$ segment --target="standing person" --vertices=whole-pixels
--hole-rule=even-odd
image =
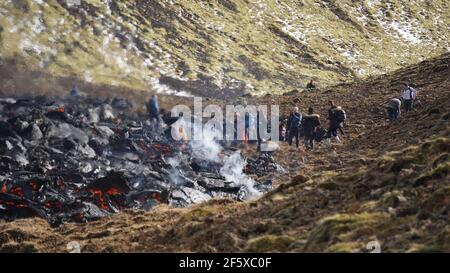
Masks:
[[[386,107],[387,109],[388,117],[390,121],[393,121],[398,119],[401,113],[401,100],[396,98],[392,98],[388,103]]]
[[[299,142],[300,128],[302,119],[302,115],[300,114],[298,106],[293,109],[293,112],[289,118],[288,122],[289,134],[288,138],[288,142],[291,147],[293,139],[294,137],[296,140],[296,145],[297,149],[299,146]]]
[[[255,122],[253,115],[249,114],[251,113],[246,112],[245,115],[245,126],[244,140],[244,144],[249,144],[250,142],[250,130],[254,130]],[[252,140],[253,142],[253,139]]]
[[[329,104],[328,115],[328,119],[331,120],[333,115],[333,112],[337,107],[333,101],[329,101],[328,104]]]
[[[287,127],[288,117],[284,112],[281,117],[279,119],[279,140],[283,142],[287,141],[287,133],[288,129]]]
[[[414,105],[414,101],[416,97],[417,93],[417,92],[414,88],[410,87],[408,83],[403,83],[404,87],[401,94],[404,104],[405,112],[407,113],[411,111],[412,111]]]
[[[290,111],[290,112],[286,114],[286,120],[285,118],[286,128],[286,134],[285,141],[288,142],[289,142],[290,128],[290,117],[292,116],[294,112],[292,111]]]
[[[236,112],[234,116],[234,120],[233,124],[234,128],[234,132],[232,144],[234,145],[238,145],[239,144],[238,127],[239,127],[238,125],[240,117],[240,116],[239,112]]]
[[[337,129],[334,125],[332,121],[333,119],[334,111],[335,111],[337,107],[332,100],[328,102],[329,106],[328,113],[329,127],[328,132],[326,138],[329,139],[329,138],[337,136]]]
[[[304,129],[304,140],[305,146],[307,150],[312,150],[314,147],[314,142],[316,129],[321,125],[320,121],[320,117],[318,114],[314,114],[314,110],[311,106],[308,110],[308,115],[304,116],[302,120],[302,125]]]
[[[82,95],[81,94],[80,91],[76,85],[74,85],[71,90],[70,92],[70,96],[74,97],[78,97]]]
[[[314,81],[315,80],[311,80],[307,85],[306,88],[308,91],[312,91],[316,90],[316,85]]]
[[[257,131],[257,151],[260,152],[261,150],[261,146],[264,140],[262,138],[260,132],[260,130],[267,130],[268,128],[267,119],[265,114],[264,113],[264,112],[258,110],[257,113],[256,123],[257,127],[256,129]]]
[[[286,141],[286,130],[287,132],[286,124],[286,120],[283,118],[281,118],[279,126],[279,140],[283,142]]]
[[[343,124],[346,119],[346,114],[342,107],[338,106],[335,105],[334,102],[330,101],[329,103],[330,107],[328,112],[329,116],[328,118],[329,120],[329,128],[328,133],[326,137],[326,142],[328,147],[331,147],[331,138],[334,138],[336,142],[340,143],[340,140],[338,134],[338,130],[340,130],[342,134],[343,133],[342,126],[343,128]]]
[[[160,113],[159,105],[157,96],[156,95],[152,95],[151,99],[148,101],[147,108],[149,113],[150,121],[152,125],[152,127],[154,126],[154,122],[156,122],[156,128],[159,129],[160,121],[159,113]]]

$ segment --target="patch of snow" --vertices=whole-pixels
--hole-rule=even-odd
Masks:
[[[88,82],[93,82],[93,78],[90,71],[85,71],[84,75],[83,75],[85,80]]]
[[[160,83],[158,79],[153,77],[146,80],[151,85],[152,89],[152,90],[156,91],[156,93],[162,94],[173,95],[183,97],[193,97],[192,94],[189,93],[185,91],[177,91],[173,89],[166,85]]]
[[[296,59],[297,57],[298,56],[290,52],[286,51],[284,51],[283,54],[284,54],[291,58]]]
[[[379,0],[366,0],[366,3],[369,8],[371,8],[375,6],[379,6],[381,3],[381,1]]]
[[[286,63],[283,63],[283,65],[286,69],[290,70],[294,70],[294,66]]]
[[[406,25],[399,22],[391,22],[389,26],[390,26],[390,28],[394,30],[406,41],[410,42],[414,44],[418,44],[421,43],[421,39],[414,33],[412,29],[413,29],[410,25]]]
[[[294,26],[289,24],[287,21],[283,21],[284,26],[282,27],[282,31],[284,32],[293,38],[298,41],[305,41],[306,37],[306,34],[304,30],[298,26]]]
[[[30,52],[32,52],[37,55],[55,55],[57,54],[57,50],[53,48],[43,45],[40,44],[35,41],[30,40],[30,38],[23,35],[18,47],[23,53],[27,54]]]
[[[33,2],[39,5],[42,5],[47,4],[42,0],[33,0]]]
[[[268,8],[267,4],[263,1],[261,0],[256,0],[252,8],[251,7],[248,13],[249,13],[251,18],[255,20],[257,25],[262,26],[264,25],[264,19],[263,17],[266,12],[267,12]]]
[[[143,63],[144,66],[148,67],[152,67],[154,64],[152,61],[151,55],[150,57],[144,58]]]
[[[358,20],[360,22],[365,26],[369,21],[369,19],[365,13],[363,6],[358,6],[358,7],[355,12],[356,20]]]
[[[30,21],[29,27],[34,33],[39,34],[46,29],[46,28],[41,17],[39,16],[35,16],[32,21]]]

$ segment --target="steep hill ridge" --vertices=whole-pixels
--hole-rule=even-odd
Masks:
[[[449,1],[386,1],[366,0],[362,1],[306,0],[298,1],[248,0],[183,1],[161,0],[131,0],[121,1],[99,0],[8,0],[0,2],[0,71],[14,70],[1,80],[0,91],[46,90],[44,86],[65,86],[53,77],[69,78],[73,82],[112,85],[128,89],[165,92],[186,92],[204,96],[229,97],[247,92],[255,94],[286,92],[303,87],[308,79],[315,78],[324,86],[376,74],[382,74],[445,52],[449,50]],[[18,84],[24,77],[29,83],[25,86]],[[38,77],[29,77],[29,73],[37,73]]]

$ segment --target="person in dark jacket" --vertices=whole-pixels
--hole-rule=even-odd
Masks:
[[[287,138],[287,134],[286,134],[287,132],[286,123],[284,120],[281,124],[280,122],[279,129],[279,137],[280,141],[285,142]]]
[[[320,121],[320,117],[318,114],[314,114],[314,110],[311,106],[308,110],[308,115],[304,116],[302,120],[302,125],[304,129],[304,140],[305,146],[307,150],[310,150],[314,148],[314,142],[316,129],[321,125]]]
[[[256,123],[255,125],[255,117],[251,114],[247,112],[245,114],[245,123],[244,140],[244,144],[254,143],[253,140],[250,140],[250,130],[253,130],[255,126],[256,125],[256,129],[258,129],[258,125]],[[256,120],[258,119],[258,116],[257,115]],[[258,113],[256,114],[258,115]]]
[[[300,128],[301,126],[302,116],[299,111],[299,107],[295,107],[293,111],[293,112],[289,118],[288,123],[289,132],[288,141],[288,142],[291,147],[294,137],[296,140],[296,145],[297,149],[299,146]]]
[[[338,106],[337,106],[333,103],[335,102],[329,101],[330,107],[328,111],[329,127],[328,133],[326,137],[326,142],[329,147],[331,146],[331,139],[334,138],[336,142],[340,143],[340,140],[338,134],[338,130],[340,130],[342,134],[344,130],[342,130],[344,122],[346,119],[346,114],[342,107]]]
[[[280,120],[280,124],[278,129],[280,141],[287,141],[288,127],[287,128],[288,119],[288,115],[284,113],[284,114],[281,115]]]
[[[397,120],[399,117],[401,113],[401,100],[396,98],[394,98],[390,100],[386,106],[389,120],[392,121]]]
[[[286,127],[286,134],[285,141],[288,142],[289,142],[290,126],[290,118],[293,114],[295,112],[291,111],[290,112],[286,114],[286,121],[285,119]]]
[[[316,90],[316,85],[314,81],[315,80],[311,80],[307,85],[306,87],[307,91],[312,91]]]
[[[156,95],[152,95],[151,99],[148,102],[147,106],[149,114],[150,121],[152,124],[153,125],[155,121],[156,123],[157,128],[159,128],[160,118],[159,116],[160,112],[159,106],[158,99]]]
[[[330,138],[336,136],[337,136],[337,127],[332,125],[336,125],[332,123],[334,112],[337,107],[334,103],[333,101],[329,101],[329,105],[328,114],[329,126],[328,133],[326,138]]]

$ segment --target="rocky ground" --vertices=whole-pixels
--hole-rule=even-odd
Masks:
[[[66,252],[68,243],[74,241],[79,243],[83,252],[178,252],[182,251],[223,252],[235,251],[252,252],[366,252],[369,241],[379,241],[382,252],[450,252],[449,214],[450,210],[449,155],[450,148],[449,129],[450,106],[449,53],[440,57],[397,72],[390,75],[309,93],[293,94],[282,96],[250,97],[248,101],[279,103],[287,111],[296,104],[304,109],[313,104],[324,120],[327,100],[333,100],[347,110],[348,122],[342,144],[334,144],[331,150],[320,147],[313,152],[306,152],[302,147],[298,150],[283,144],[275,158],[290,172],[277,178],[277,187],[257,200],[243,203],[226,199],[216,200],[183,209],[175,209],[162,205],[149,212],[130,210],[86,224],[66,224],[54,229],[44,220],[37,218],[0,223],[0,251],[13,252]],[[403,116],[399,121],[387,123],[383,106],[390,97],[398,96],[400,84],[404,79],[410,79],[419,91],[420,102],[414,112]],[[245,153],[254,154],[253,148],[246,148]]]

